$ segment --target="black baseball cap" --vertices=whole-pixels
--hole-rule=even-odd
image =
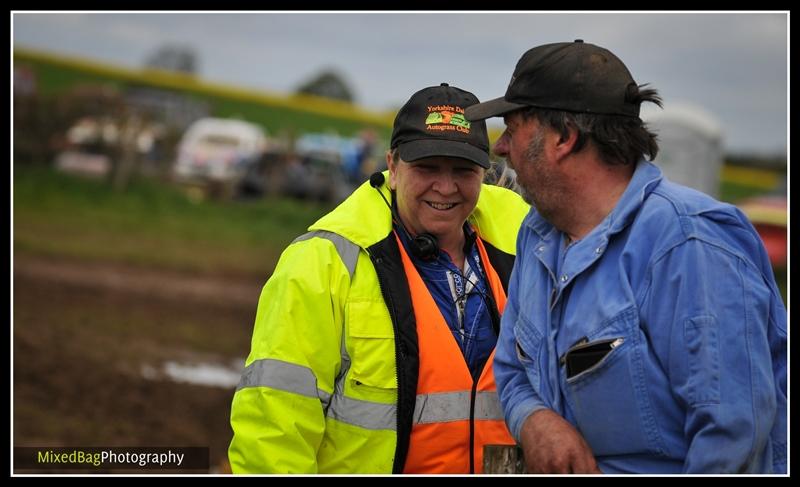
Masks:
[[[466,118],[472,122],[498,116],[528,106],[582,113],[592,113],[638,117],[640,104],[637,100],[638,86],[624,63],[609,50],[577,39],[573,42],[557,43],[538,46],[527,51],[518,61],[504,97],[477,104],[466,110]]]
[[[488,136],[485,121],[471,122],[465,119],[464,112],[467,107],[479,103],[478,99],[470,92],[442,83],[441,85],[425,88],[415,93],[399,111],[395,119],[391,142],[391,149],[398,149],[402,160],[409,162],[428,157],[455,157],[468,160],[484,168],[490,168]]]

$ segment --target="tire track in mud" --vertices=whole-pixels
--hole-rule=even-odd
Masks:
[[[16,255],[13,264],[13,275],[40,280],[52,281],[75,286],[101,288],[109,290],[150,296],[168,300],[187,300],[217,304],[228,304],[232,306],[251,306],[255,310],[259,294],[267,276],[261,281],[251,278],[234,278],[222,276],[195,275],[169,270],[162,270],[105,263],[89,262]]]

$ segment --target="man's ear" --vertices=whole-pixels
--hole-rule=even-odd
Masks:
[[[392,154],[392,151],[387,151],[386,156],[386,160],[387,166],[389,170],[389,186],[391,190],[395,190],[396,184],[396,174],[397,166],[394,162]]]
[[[566,127],[566,133],[556,133],[554,134],[557,138],[554,150],[556,157],[560,160],[572,153],[578,138],[578,130],[571,125]]]

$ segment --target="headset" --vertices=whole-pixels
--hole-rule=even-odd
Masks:
[[[374,172],[369,179],[370,185],[377,190],[380,195],[389,208],[391,212],[393,219],[406,235],[410,242],[410,249],[412,254],[419,259],[428,262],[436,260],[439,255],[439,247],[437,238],[433,235],[429,233],[422,233],[413,238],[408,231],[397,213],[396,208],[388,202],[383,194],[378,188],[385,183],[385,177],[382,172]]]
[[[370,176],[369,181],[370,185],[377,190],[381,197],[389,208],[393,219],[410,240],[410,249],[413,255],[421,260],[429,262],[438,260],[439,256],[439,249],[437,237],[427,232],[413,237],[403,224],[395,207],[389,203],[379,188],[385,183],[385,177],[382,172],[375,172]],[[477,284],[468,278],[462,272],[458,271],[462,280],[470,282],[473,286],[473,290],[458,297],[457,299],[465,298],[469,293],[476,293],[482,298],[489,311],[491,320],[496,334],[499,335],[499,328],[500,318],[494,298],[491,292],[482,292]],[[488,287],[488,277],[485,276],[485,269],[484,272],[484,279]]]

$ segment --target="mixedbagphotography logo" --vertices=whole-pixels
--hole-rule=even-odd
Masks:
[[[209,447],[56,447],[14,447],[14,470],[45,472],[49,471],[77,469],[87,471],[107,472],[117,470],[126,470],[167,471],[172,470],[209,472]]]

